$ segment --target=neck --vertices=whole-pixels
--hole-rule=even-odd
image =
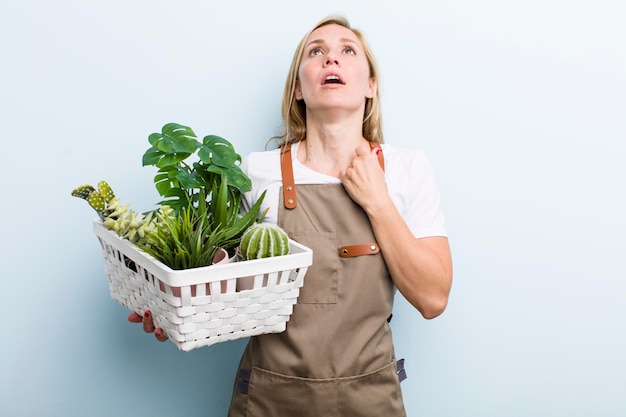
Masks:
[[[355,148],[361,144],[368,142],[362,137],[363,113],[363,108],[358,110],[332,109],[318,109],[314,110],[307,108],[306,121],[306,136],[298,150],[298,160],[308,167],[318,172],[338,178],[350,165],[355,155]]]
[[[361,125],[359,124],[357,129],[345,123],[339,123],[335,124],[325,124],[321,126],[316,124],[307,125],[307,138],[302,141],[298,150],[298,160],[308,167],[318,172],[338,178],[344,170],[349,167],[355,155],[355,149],[358,145],[368,142],[362,137],[361,130]]]

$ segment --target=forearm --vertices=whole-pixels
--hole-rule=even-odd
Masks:
[[[429,319],[438,316],[445,310],[447,303],[452,281],[452,269],[449,245],[446,237],[439,237],[415,238],[390,199],[386,198],[375,205],[366,209],[376,238],[392,278],[396,286],[403,295],[424,317]]]

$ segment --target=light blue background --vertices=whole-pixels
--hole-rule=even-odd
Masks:
[[[409,417],[626,416],[626,262],[624,238],[626,231],[626,70],[624,17],[626,8],[619,0],[465,1],[377,1],[255,2],[76,0],[41,1],[3,0],[0,10],[0,109],[2,152],[2,256],[0,416],[91,416],[224,416],[243,340],[184,353],[170,343],[160,344],[126,321],[127,311],[110,299],[97,241],[91,230],[92,209],[69,193],[77,185],[108,179],[122,200],[139,210],[149,210],[158,199],[152,183],[153,169],[140,166],[148,135],[170,121],[191,125],[199,135],[218,134],[230,139],[242,154],[262,149],[266,139],[278,132],[280,96],[292,53],[301,36],[324,15],[340,11],[365,32],[381,65],[386,140],[396,145],[423,149],[432,160],[442,196],[455,263],[455,281],[447,312],[435,320],[426,322],[398,296],[393,325],[398,355],[407,358],[409,379],[402,384]]]

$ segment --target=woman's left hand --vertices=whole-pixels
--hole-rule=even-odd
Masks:
[[[346,190],[352,199],[367,211],[369,207],[379,201],[387,192],[384,173],[380,166],[378,156],[380,148],[371,149],[368,145],[359,145],[355,150],[356,155],[353,159],[351,164],[342,174],[340,178]]]

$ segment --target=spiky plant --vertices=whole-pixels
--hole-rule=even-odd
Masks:
[[[89,204],[98,214],[104,226],[111,230],[115,231],[120,237],[127,239],[133,243],[136,243],[144,237],[147,230],[154,226],[152,222],[153,216],[151,212],[146,215],[136,212],[131,209],[129,204],[123,206],[115,195],[109,184],[105,181],[100,181],[96,188],[90,185],[83,185],[75,188],[70,195],[86,200]]]
[[[241,239],[240,250],[242,257],[247,260],[271,257],[285,255],[289,253],[289,248],[288,235],[283,229],[276,225],[268,223],[255,223],[244,232]]]
[[[209,221],[206,202],[201,199],[199,206],[166,213],[157,212],[154,227],[147,231],[145,237],[137,244],[139,248],[175,270],[180,270],[211,265],[218,250],[226,245],[235,243],[228,238],[226,230],[222,228],[214,229]]]

